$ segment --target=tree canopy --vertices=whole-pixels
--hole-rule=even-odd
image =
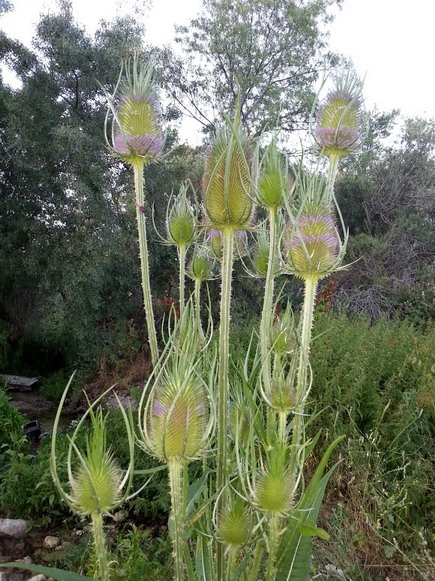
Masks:
[[[265,129],[279,128],[284,131],[292,131],[307,120],[314,98],[314,83],[325,70],[337,63],[338,57],[327,50],[325,25],[331,18],[330,7],[340,4],[340,0],[204,0],[202,13],[187,26],[177,28],[177,40],[184,53],[184,57],[171,56],[166,66],[165,78],[166,86],[181,110],[199,121],[206,131],[212,129],[223,112],[229,114],[233,111],[239,98],[242,122],[251,135],[257,136]]]

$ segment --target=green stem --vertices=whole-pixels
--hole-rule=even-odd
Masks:
[[[178,248],[179,262],[179,310],[180,318],[182,318],[184,312],[185,302],[185,274],[186,254],[187,250],[186,246],[183,245]]]
[[[109,566],[107,556],[107,552],[103,530],[103,521],[101,513],[93,513],[91,516],[92,520],[94,541],[98,565],[98,569],[96,579],[101,579],[101,581],[109,581]]]
[[[145,213],[140,210],[144,207],[144,185],[143,164],[134,164],[134,170],[136,199],[137,205],[136,210],[137,222],[139,238],[140,258],[145,313],[151,354],[151,358],[153,366],[157,365],[158,357],[158,349],[153,310],[150,283],[148,251],[146,229],[146,220]]]
[[[276,255],[276,226],[277,210],[275,206],[269,209],[269,248],[268,263],[265,286],[262,315],[260,327],[261,356],[262,360],[262,371],[264,387],[267,394],[270,393],[271,365],[269,353],[271,326],[273,315],[272,311],[273,307],[273,299]]]
[[[281,411],[279,413],[279,441],[283,443],[284,443],[286,439],[285,434],[286,433],[287,417],[288,416],[287,412]]]
[[[305,279],[305,288],[304,301],[302,313],[302,323],[300,349],[297,376],[295,413],[293,421],[291,458],[290,459],[293,474],[296,475],[298,468],[298,464],[302,431],[303,427],[303,417],[305,401],[308,394],[309,387],[308,382],[309,358],[316,291],[318,282],[318,277],[313,276]]]
[[[183,464],[179,461],[175,459],[170,459],[168,463],[171,503],[171,515],[173,527],[172,537],[173,535],[173,551],[175,575],[175,581],[181,581],[185,578],[183,557],[184,545],[183,541],[184,523],[183,481]]]
[[[202,326],[201,322],[200,299],[200,293],[202,280],[198,278],[195,279],[194,294],[195,316],[197,328],[198,336],[200,338],[202,338]]]
[[[231,544],[228,550],[226,573],[226,577],[227,581],[231,580],[231,573],[233,572],[234,566],[236,560],[237,552],[237,547]]]
[[[234,240],[234,232],[230,229],[224,229],[222,233],[223,248],[220,317],[218,387],[219,385],[217,408],[217,437],[218,441],[217,458],[217,492],[219,493],[225,488],[227,481],[227,445],[228,381],[229,357],[229,338],[231,294]],[[218,542],[217,551],[217,581],[222,581],[224,577],[224,546]],[[217,511],[221,513],[225,505],[225,493],[219,495]]]
[[[334,186],[338,170],[339,156],[331,155],[329,158],[329,162],[328,173],[327,178],[326,189],[328,204],[332,202],[334,194]]]
[[[265,581],[275,581],[276,573],[275,559],[277,548],[278,550],[280,531],[279,533],[280,518],[278,514],[275,513],[271,515],[269,522],[269,549],[267,569],[266,574]]]

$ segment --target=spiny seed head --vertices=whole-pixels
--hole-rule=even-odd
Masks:
[[[278,355],[283,355],[295,352],[297,345],[297,341],[295,333],[293,314],[289,306],[273,322],[271,333],[271,345],[274,351]]]
[[[71,483],[71,506],[78,514],[85,515],[108,512],[118,505],[121,498],[120,485],[122,478],[122,474],[106,445],[105,422],[101,410],[93,417],[92,433],[87,439],[86,453],[79,464]]]
[[[202,281],[210,279],[212,275],[213,260],[208,257],[204,252],[197,252],[193,257],[188,267],[188,272],[189,276],[193,279]]]
[[[269,257],[269,247],[266,241],[259,239],[257,242],[256,247],[254,252],[253,263],[255,270],[257,275],[262,278],[266,278],[268,269]]]
[[[221,261],[223,253],[222,244],[222,239],[221,232],[216,229],[210,229],[207,233],[207,241],[211,249],[217,260]]]
[[[204,203],[207,216],[212,228],[220,230],[224,228],[232,228],[237,231],[246,228],[250,220],[252,211],[251,188],[251,180],[248,161],[250,155],[248,143],[238,127],[225,127],[219,130],[206,158],[205,169],[203,179]]]
[[[230,423],[233,437],[238,439],[239,444],[243,446],[247,443],[250,436],[250,430],[252,417],[248,410],[247,406],[244,403],[238,402],[232,404],[230,410]]]
[[[203,389],[199,384],[193,383],[180,384],[180,382],[170,381],[157,388],[153,395],[153,399],[149,408],[149,424],[148,431],[150,436],[152,451],[156,456],[164,461],[196,458],[201,453],[207,422],[207,400]]]
[[[328,210],[319,206],[307,204],[303,211],[296,220],[296,225],[289,227],[289,237],[286,244],[289,269],[296,275],[304,278],[314,275],[320,277],[325,276],[334,270],[340,251],[340,242],[333,218]]]
[[[249,508],[245,506],[241,499],[237,498],[236,497],[228,507],[223,510],[218,520],[218,533],[222,542],[228,545],[236,547],[243,545],[249,540],[252,529],[252,521]]]
[[[291,506],[293,497],[293,480],[287,469],[279,462],[269,467],[269,469],[259,475],[257,479],[254,495],[254,500],[259,509],[267,513],[285,514]]]
[[[179,195],[170,209],[167,221],[167,225],[168,235],[170,242],[178,247],[186,247],[191,244],[194,239],[196,231],[194,214],[187,200],[185,190],[182,189]]]
[[[327,96],[325,102],[321,105],[314,133],[314,137],[319,147],[325,155],[340,157],[345,156],[356,148],[361,134],[362,114],[361,82],[353,72],[348,72],[346,76],[337,78],[335,88]]]
[[[275,411],[288,413],[293,410],[296,404],[296,390],[290,375],[286,378],[283,374],[280,377],[272,378],[270,392],[267,397],[268,403]]]
[[[152,69],[151,65],[142,65],[135,59],[126,61],[124,66],[125,78],[120,87],[118,95],[115,95],[115,104],[109,102],[109,106],[113,110],[114,116],[112,128],[112,146],[115,153],[125,161],[133,165],[138,164],[146,164],[156,160],[161,156],[164,143],[160,127],[161,121],[157,102],[153,94]]]
[[[288,172],[282,156],[278,151],[275,140],[273,140],[266,150],[265,154],[262,161],[257,186],[257,195],[258,203],[264,207],[271,208],[275,208],[282,207],[284,203],[284,196],[289,194],[291,182],[289,178]]]

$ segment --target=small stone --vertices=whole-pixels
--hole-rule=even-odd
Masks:
[[[0,518],[0,537],[6,537],[21,538],[25,536],[27,530],[29,525],[28,521],[21,519],[14,519]]]
[[[113,518],[114,522],[118,523],[123,521],[124,520],[125,520],[128,515],[128,511],[124,510],[119,510],[113,514]]]
[[[54,549],[60,544],[60,540],[58,537],[50,536],[46,536],[44,539],[43,544],[43,548],[46,549],[50,550]]]
[[[33,576],[27,580],[29,581],[46,581],[46,576],[42,574],[38,574],[34,576]]]

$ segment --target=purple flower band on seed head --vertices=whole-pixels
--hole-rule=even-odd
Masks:
[[[153,415],[159,417],[163,417],[168,413],[169,409],[168,407],[162,405],[158,399],[155,399],[153,405]]]
[[[301,215],[298,219],[297,223],[300,228],[303,228],[310,225],[315,224],[321,224],[328,228],[334,228],[334,222],[332,218],[328,216],[315,216]]]
[[[335,251],[338,249],[338,243],[337,238],[331,235],[326,234],[312,235],[303,235],[293,237],[291,243],[291,247],[294,248],[309,244],[317,244],[322,243],[326,245],[330,250]]]
[[[151,156],[156,157],[161,150],[163,145],[163,139],[160,137],[152,135],[139,135],[126,137],[121,134],[115,136],[114,141],[114,148],[116,152],[122,155],[130,155],[133,153],[142,156],[150,155]]]
[[[337,129],[333,127],[322,127],[314,129],[314,135],[316,140],[320,147],[324,148],[333,146],[341,149],[345,149],[349,150],[356,146],[360,133],[359,131],[346,126],[341,126]]]

